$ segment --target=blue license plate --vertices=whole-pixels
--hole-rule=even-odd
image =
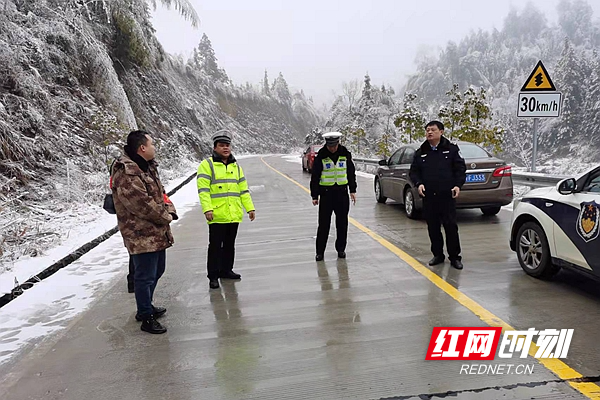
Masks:
[[[486,181],[486,179],[485,174],[467,174],[466,178],[466,182],[469,183],[481,183]]]

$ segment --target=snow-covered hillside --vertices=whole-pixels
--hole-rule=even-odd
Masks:
[[[237,153],[285,151],[291,146],[300,146],[306,133],[319,123],[319,116],[303,92],[291,93],[281,73],[271,84],[265,74],[264,80],[269,90],[246,83],[238,85],[228,79],[225,72],[216,65],[215,53],[206,37],[201,42],[194,58],[186,60],[165,53],[156,39],[150,22],[149,3],[144,0],[83,2],[67,0],[5,0],[0,11],[0,270],[24,255],[33,256],[61,240],[56,219],[64,223],[82,217],[93,219],[96,214],[86,211],[100,205],[107,188],[109,164],[121,151],[127,133],[135,128],[149,131],[157,141],[159,162],[164,179],[187,174],[181,160],[199,160],[211,151],[210,135],[216,130],[227,127],[235,133],[234,149]],[[183,10],[183,17],[193,15]]]

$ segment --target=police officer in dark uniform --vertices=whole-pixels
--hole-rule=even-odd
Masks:
[[[336,228],[337,234],[335,246],[339,258],[346,258],[345,248],[347,243],[348,217],[351,199],[354,205],[356,201],[356,179],[355,168],[350,152],[343,146],[339,144],[341,133],[337,132],[330,132],[322,135],[326,142],[326,146],[319,150],[312,167],[311,188],[312,205],[319,205],[319,214],[316,244],[316,261],[323,261],[330,229],[332,211],[336,216]],[[347,195],[350,191],[350,199]]]
[[[410,178],[418,189],[419,194],[423,199],[423,214],[427,222],[433,257],[429,262],[431,266],[443,263],[445,258],[443,251],[443,237],[441,231],[442,224],[446,235],[446,245],[451,265],[457,269],[462,269],[461,252],[456,216],[456,200],[466,179],[466,166],[457,146],[443,136],[444,126],[440,121],[431,121],[426,126],[426,140],[416,152],[410,170]]]

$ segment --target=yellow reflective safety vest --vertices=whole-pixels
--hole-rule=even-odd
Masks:
[[[215,161],[211,157],[202,161],[198,168],[197,177],[197,183],[198,193],[203,212],[213,211],[213,220],[208,222],[209,224],[220,223],[241,223],[244,215],[242,207],[248,212],[255,210],[248,188],[247,182],[242,169],[235,160],[227,164],[220,161]]]
[[[322,159],[323,168],[319,184],[322,186],[346,185],[348,184],[347,169],[347,157],[343,156],[340,156],[335,164],[330,157]]]

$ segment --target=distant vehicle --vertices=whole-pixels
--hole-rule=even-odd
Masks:
[[[302,157],[302,170],[305,171],[312,172],[312,168],[315,157],[318,152],[323,146],[324,145],[312,145],[310,146],[304,150]]]
[[[512,171],[510,166],[504,161],[493,156],[484,149],[472,143],[460,141],[456,143],[459,147],[467,165],[466,181],[456,202],[456,208],[480,208],[484,215],[492,216],[497,214],[502,206],[510,204],[513,199]],[[416,152],[421,145],[416,143],[403,146],[399,149],[387,160],[381,160],[374,181],[375,199],[380,203],[385,203],[390,198],[404,205],[406,214],[410,218],[418,218],[422,207],[422,201],[414,184],[409,177],[410,166]]]
[[[516,252],[521,267],[529,275],[540,278],[549,278],[558,272],[561,267],[572,268],[596,278],[600,277],[600,165],[575,178],[571,178],[560,181],[555,187],[541,188],[530,191],[520,199],[515,200],[513,211],[509,244],[512,250]]]

